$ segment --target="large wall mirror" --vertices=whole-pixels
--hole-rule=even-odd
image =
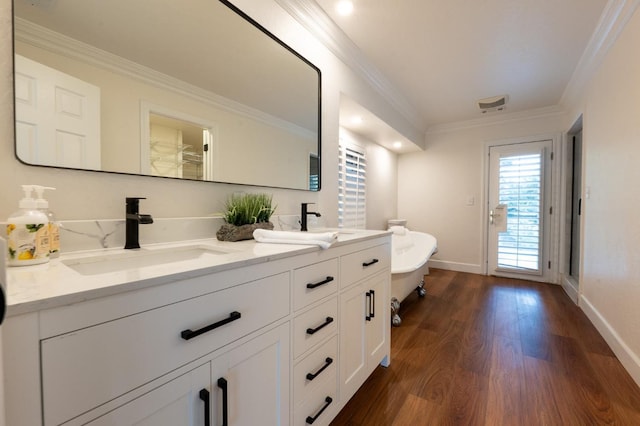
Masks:
[[[320,189],[320,70],[225,0],[14,0],[16,155],[23,163],[37,165],[308,190]]]

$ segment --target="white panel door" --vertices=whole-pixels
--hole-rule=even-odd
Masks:
[[[205,411],[211,401],[205,401],[211,394],[203,395],[201,391],[209,392],[210,388],[211,371],[209,362],[157,388],[105,415],[87,424],[89,426],[200,426],[206,424],[205,419],[211,414]]]
[[[388,272],[384,272],[373,277],[368,280],[367,284],[369,296],[366,298],[369,304],[366,336],[367,350],[367,369],[369,373],[374,370],[388,352],[388,348],[390,343],[388,340],[390,323],[388,302],[390,299],[388,292],[390,277]]]
[[[18,157],[23,161],[30,164],[100,170],[100,156],[100,88],[54,69],[19,55],[15,55],[16,139]]]
[[[341,396],[351,396],[367,378],[367,361],[368,357],[366,344],[367,334],[366,318],[368,314],[368,299],[365,295],[365,282],[354,286],[340,295],[340,354],[339,358],[340,374],[340,390]]]
[[[492,275],[505,276],[543,281],[549,281],[550,217],[551,168],[548,163],[551,155],[552,140],[495,146],[490,147],[488,249],[488,272]]]
[[[289,422],[289,324],[286,323],[255,338],[216,358],[212,362],[211,425],[242,426],[288,426]]]

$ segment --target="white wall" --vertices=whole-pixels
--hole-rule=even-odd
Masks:
[[[146,196],[142,209],[156,217],[178,217],[201,216],[220,211],[228,194],[238,191],[267,191],[274,194],[274,201],[278,206],[277,214],[299,214],[300,202],[315,202],[327,226],[337,226],[337,169],[338,117],[340,93],[347,92],[362,105],[376,112],[384,120],[393,123],[407,133],[419,133],[362,79],[341,62],[307,32],[272,0],[239,0],[234,3],[294,48],[322,70],[322,191],[318,193],[277,189],[269,189],[205,182],[192,182],[164,179],[25,166],[14,158],[11,10],[11,0],[0,0],[0,179],[3,183],[0,190],[0,221],[14,211],[21,196],[20,183],[41,183],[59,188],[49,196],[51,206],[60,220],[122,217],[125,196]]]
[[[608,341],[636,381],[640,384],[640,148],[640,60],[637,50],[640,45],[640,11],[636,11],[589,85],[584,104],[583,147],[584,151],[582,269],[580,276],[580,304]]]
[[[484,185],[485,179],[484,160],[485,148],[488,142],[562,132],[565,120],[563,115],[553,114],[508,121],[485,126],[451,127],[427,134],[425,151],[400,156],[398,162],[398,216],[408,220],[407,228],[430,233],[438,239],[438,253],[432,257],[432,265],[443,268],[478,273],[482,273],[483,237],[484,228],[482,203],[485,202]],[[468,198],[473,198],[473,205],[467,205]]]

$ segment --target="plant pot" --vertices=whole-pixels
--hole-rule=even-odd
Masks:
[[[219,241],[228,241],[233,242],[237,241],[253,239],[253,231],[256,229],[265,229],[272,230],[274,227],[273,223],[269,222],[261,222],[253,224],[249,224],[238,226],[226,223],[222,225],[220,229],[217,231],[216,236]]]

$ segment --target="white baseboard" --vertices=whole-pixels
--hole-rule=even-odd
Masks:
[[[462,272],[472,273],[477,274],[484,274],[480,265],[438,260],[430,259],[428,262],[428,266],[433,268],[453,271]]]
[[[628,346],[606,320],[589,301],[583,294],[580,298],[579,305],[609,345],[624,367],[639,387],[640,385],[640,359]]]
[[[560,282],[565,292],[574,303],[578,304],[579,295],[578,290],[573,284],[567,277],[563,275],[560,280]]]

